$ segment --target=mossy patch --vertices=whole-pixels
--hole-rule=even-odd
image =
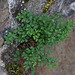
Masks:
[[[55,3],[56,0],[47,0],[47,4],[45,6],[43,10],[43,13],[46,13],[51,5],[54,3]]]

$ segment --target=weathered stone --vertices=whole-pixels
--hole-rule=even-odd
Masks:
[[[0,0],[0,9],[2,10],[6,8],[7,8],[8,5],[7,0]]]
[[[71,65],[70,70],[72,75],[75,75],[75,64],[73,65]]]
[[[62,12],[62,14],[66,16],[70,16],[73,15],[74,11],[75,10],[70,9],[69,5],[68,7],[64,8]]]
[[[0,14],[0,22],[4,22],[9,16],[9,12],[7,7],[6,9],[2,11],[1,9]]]
[[[1,67],[0,68],[0,75],[7,75],[7,72],[3,70],[5,70],[5,69]]]
[[[2,59],[1,61],[1,56],[2,52],[6,49],[7,46],[4,46],[0,48],[0,75],[7,75],[7,73],[5,69],[4,70],[5,64],[3,61]]]
[[[37,72],[33,75],[41,75],[39,74],[41,73]]]
[[[5,9],[4,10],[0,10],[0,32],[2,32],[6,26],[8,27],[9,26],[9,20],[8,17],[9,17],[9,11],[8,11],[8,8]],[[8,25],[8,26],[7,25]]]
[[[8,64],[12,59],[12,54],[14,54],[16,50],[15,48],[16,47],[12,45],[10,46],[6,49],[4,50],[6,51],[3,51],[1,58],[3,61],[4,62],[6,63],[4,64]]]
[[[4,40],[1,35],[0,33],[0,48],[4,42]]]
[[[75,11],[75,2],[73,2],[72,4],[71,2],[70,8]]]
[[[0,59],[0,65],[1,67],[5,67],[5,66],[4,62]],[[0,56],[0,58],[1,58],[1,57]]]
[[[2,10],[0,10],[0,32],[2,32],[5,28],[10,26],[9,21],[9,11],[7,7],[6,9]]]
[[[38,1],[34,0],[29,0],[29,2],[25,5],[28,11],[30,11],[34,13],[35,14],[41,15],[42,13],[41,2],[43,1],[37,0]]]
[[[9,19],[5,20],[7,21],[2,22],[0,28],[0,32],[1,32],[5,31],[6,27],[8,30],[10,26]]]
[[[15,2],[16,1],[17,3],[17,0],[8,0],[9,8],[9,12],[11,15],[11,9],[14,8]]]

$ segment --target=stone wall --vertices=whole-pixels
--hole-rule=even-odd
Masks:
[[[4,50],[5,50],[6,46],[1,47],[4,41],[3,36],[2,38],[2,33],[5,29],[5,28],[9,27],[9,13],[8,4],[7,0],[0,0],[0,48],[1,46],[0,51],[0,75],[7,75],[7,73],[5,69],[4,70],[5,64],[1,59],[1,55]]]
[[[5,27],[6,29],[9,25],[9,13],[8,4],[7,0],[0,0],[0,48],[3,43],[3,40],[1,32],[5,30]]]

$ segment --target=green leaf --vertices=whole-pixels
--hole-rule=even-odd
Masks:
[[[43,62],[41,62],[41,66],[43,66]]]
[[[47,68],[49,65],[46,65]]]
[[[14,53],[14,57],[17,57],[16,53],[15,55]]]
[[[49,63],[49,67],[52,67],[51,63],[50,65]]]
[[[29,66],[25,67],[25,68],[26,72],[29,68]]]
[[[21,10],[22,15],[23,14],[23,10]]]
[[[41,59],[38,59],[38,61],[41,61]]]
[[[19,60],[20,60],[20,57],[16,58]]]
[[[33,67],[38,63],[35,63],[37,62],[33,63]]]
[[[19,17],[19,22],[21,20]]]
[[[17,58],[14,58],[13,61],[17,61]]]
[[[48,67],[48,70],[50,70],[50,67]]]
[[[24,61],[24,64],[28,64],[27,60],[25,63]]]
[[[17,55],[20,55],[20,53],[18,49],[16,52]]]
[[[42,64],[38,63],[38,67],[39,66]]]
[[[32,74],[36,73],[34,72],[36,71],[32,71]]]
[[[51,53],[53,53],[53,50],[50,50]]]

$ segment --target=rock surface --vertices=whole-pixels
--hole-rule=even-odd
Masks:
[[[3,46],[2,45],[4,41],[4,40],[1,33],[5,28],[9,27],[9,18],[8,20],[9,17],[8,4],[7,0],[0,0],[0,75],[7,75],[7,71],[5,69],[5,64],[1,58],[2,51],[3,52],[6,48],[6,46],[1,47]]]
[[[70,4],[70,8],[75,11],[75,2],[74,2]]]
[[[7,75],[7,71],[5,69],[5,64],[1,58],[2,51],[3,53],[4,51],[7,47],[5,44],[4,46],[0,48],[0,75]]]
[[[1,33],[4,29],[5,28],[9,26],[9,15],[8,4],[7,0],[0,0],[0,31]]]
[[[74,11],[75,13],[75,2],[72,3],[68,6],[64,8],[64,11],[63,9],[62,14],[66,16],[70,16],[73,15]]]
[[[1,35],[0,33],[0,47],[1,47],[4,41],[4,40]]]

